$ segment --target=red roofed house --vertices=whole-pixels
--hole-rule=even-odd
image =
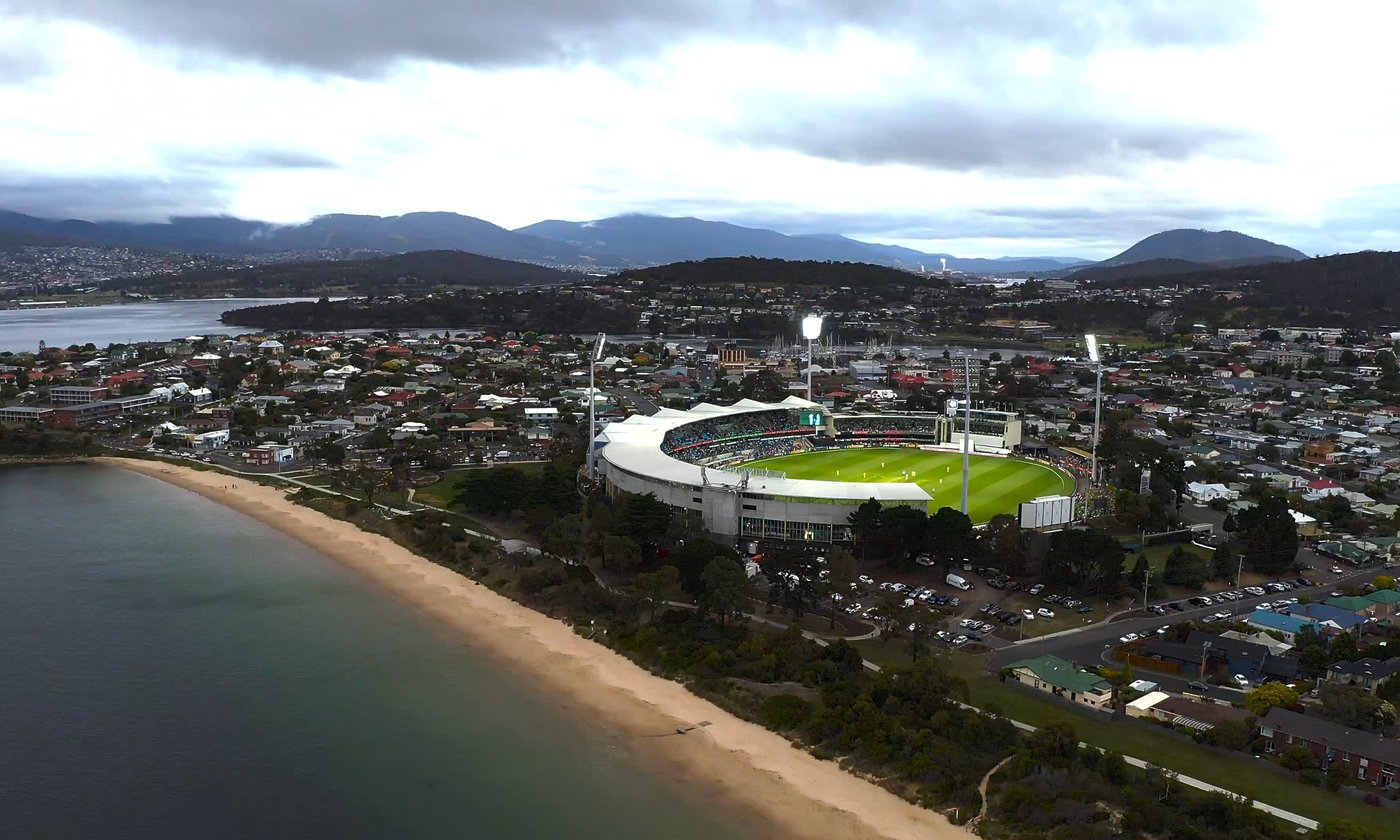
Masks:
[[[146,377],[146,373],[142,371],[126,371],[103,378],[102,384],[113,391],[118,390],[124,385],[129,382],[140,382],[144,381]]]
[[[1345,489],[1335,481],[1328,479],[1320,479],[1310,482],[1306,485],[1309,492],[1319,495],[1326,496],[1344,493]]]

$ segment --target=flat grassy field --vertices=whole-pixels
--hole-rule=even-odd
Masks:
[[[782,471],[788,478],[852,482],[913,482],[934,496],[929,511],[944,507],[960,508],[962,480],[962,454],[955,452],[938,452],[906,447],[892,448],[856,448],[807,452],[756,461],[746,466]],[[972,455],[969,477],[969,516],[976,523],[982,523],[999,513],[1015,514],[1020,503],[1045,495],[1071,495],[1075,488],[1074,478],[1050,466],[1022,459]]]

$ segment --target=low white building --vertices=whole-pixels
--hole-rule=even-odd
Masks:
[[[1196,502],[1204,504],[1217,500],[1233,501],[1239,498],[1239,493],[1222,484],[1212,483],[1191,482],[1187,486],[1187,494],[1189,498]]]

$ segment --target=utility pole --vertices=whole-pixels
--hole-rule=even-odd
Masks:
[[[1150,565],[1145,565],[1144,574],[1144,609],[1148,608],[1150,573]]]

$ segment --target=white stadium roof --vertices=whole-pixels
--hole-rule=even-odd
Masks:
[[[669,456],[660,449],[664,435],[670,429],[712,417],[781,409],[821,408],[818,404],[791,395],[777,404],[744,399],[729,406],[701,403],[686,411],[663,408],[652,416],[634,415],[623,421],[609,424],[598,438],[605,444],[600,455],[608,464],[638,475],[697,486],[702,484],[702,467]],[[884,502],[929,502],[932,497],[916,484],[851,482],[762,477],[753,474],[749,479],[747,491],[770,495],[861,502],[872,498]],[[735,468],[706,467],[704,480],[711,485],[737,487],[743,477]]]

